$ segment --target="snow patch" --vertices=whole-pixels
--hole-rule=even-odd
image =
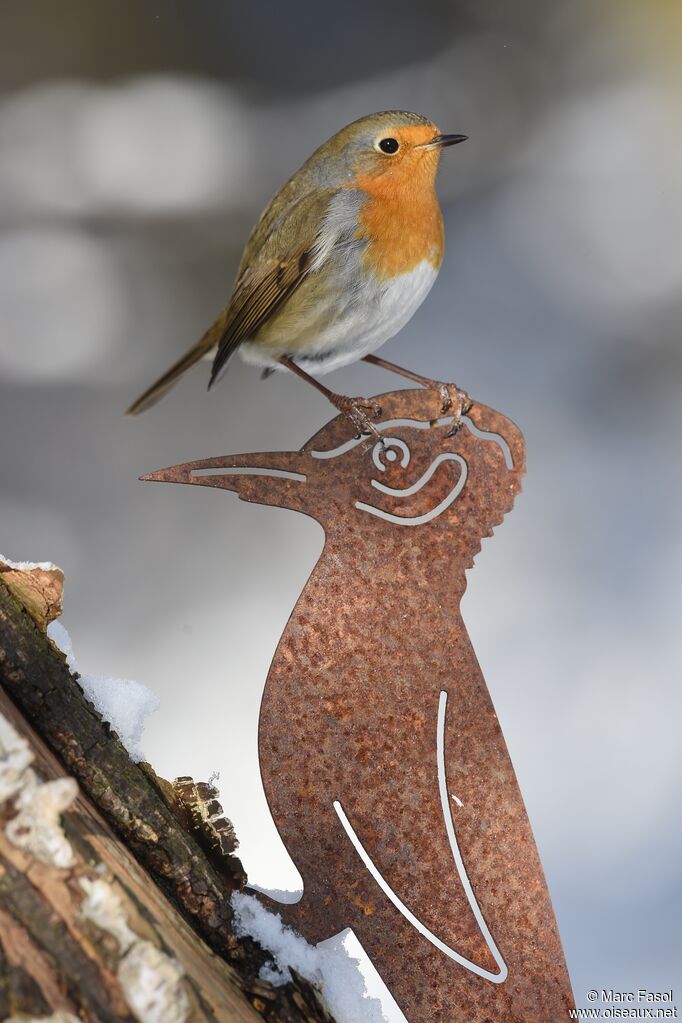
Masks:
[[[135,681],[102,676],[82,675],[78,681],[88,700],[117,734],[133,761],[138,762],[145,758],[140,745],[147,717],[161,706],[159,697],[145,686]],[[47,627],[47,635],[64,654],[70,671],[76,671],[76,661],[70,636],[62,624],[54,621]]]
[[[65,656],[67,665],[72,672],[76,670],[76,662],[71,639],[68,632],[61,622],[54,620],[47,627],[47,634],[50,639]]]
[[[282,904],[296,904],[301,900],[303,893],[302,889],[292,890],[287,889],[267,888],[250,882],[247,887],[253,890],[261,893]]]
[[[101,715],[103,719],[111,725],[134,762],[139,762],[145,758],[140,745],[145,723],[145,718],[158,709],[160,705],[159,697],[140,683],[130,680],[96,676],[81,676],[78,681],[87,698]]]
[[[21,571],[27,571],[39,569],[46,571],[62,571],[58,566],[51,562],[33,562],[25,561],[15,562],[7,558],[0,552],[0,562],[11,569]]]
[[[275,966],[266,965],[261,971],[260,978],[277,986],[291,979],[290,966],[319,988],[326,1003],[338,1023],[386,1023],[379,1000],[367,996],[365,981],[358,967],[358,960],[351,955],[344,946],[345,933],[312,947],[305,939],[283,923],[280,916],[268,912],[255,897],[237,892],[231,897],[235,913],[235,931],[239,936],[250,935],[272,954]]]

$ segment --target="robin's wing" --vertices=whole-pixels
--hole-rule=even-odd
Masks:
[[[276,207],[281,200],[279,195],[265,211],[247,244],[240,271],[231,299],[223,315],[222,327],[209,385],[213,384],[230,357],[242,341],[251,337],[286,301],[310,272],[318,269],[324,261],[330,239],[323,238],[325,218],[334,194],[333,189],[316,189],[291,204],[285,203]]]

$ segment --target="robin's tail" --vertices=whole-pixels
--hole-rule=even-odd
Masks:
[[[127,410],[126,415],[136,415],[147,410],[158,402],[178,381],[182,375],[205,356],[209,351],[217,345],[224,329],[225,321],[225,312],[223,312],[198,342],[194,345],[162,376],[137,399]]]

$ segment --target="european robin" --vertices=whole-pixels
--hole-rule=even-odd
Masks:
[[[370,115],[349,124],[322,145],[284,185],[263,212],[246,244],[229,303],[201,339],[130,407],[129,414],[139,413],[157,402],[193,364],[216,350],[208,388],[214,384],[237,348],[245,361],[261,366],[265,376],[284,366],[314,385],[363,432],[377,433],[370,417],[382,415],[377,406],[361,398],[350,398],[334,393],[308,373],[322,374],[362,358],[441,392],[443,414],[453,408],[456,423],[468,404],[467,396],[453,385],[439,383],[391,364],[371,354],[405,325],[426,297],[436,279],[443,257],[444,227],[434,184],[443,148],[466,140],[465,135],[443,134],[429,119],[411,112],[391,111]]]

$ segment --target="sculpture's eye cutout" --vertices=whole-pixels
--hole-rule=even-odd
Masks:
[[[391,465],[399,461],[402,468],[406,468],[409,463],[411,455],[410,450],[407,444],[399,438],[392,437],[388,437],[382,442],[377,442],[374,447],[372,454],[373,461],[376,467],[382,472],[386,470],[387,464]]]
[[[428,430],[436,426],[451,426],[453,422],[453,416],[443,416],[436,420],[415,420],[407,418],[398,418],[382,422],[379,427],[381,431],[403,427],[407,427],[411,429]],[[329,450],[311,449],[309,453],[314,459],[332,459],[336,458],[361,445],[364,451],[368,450],[368,436],[362,436],[349,439],[336,447]],[[384,441],[384,451],[390,443],[404,444],[400,439],[387,435]],[[385,468],[385,461],[391,462],[395,460],[381,457],[382,465],[378,465],[377,460],[381,453],[375,454],[373,449],[373,457],[376,465],[380,468]]]

